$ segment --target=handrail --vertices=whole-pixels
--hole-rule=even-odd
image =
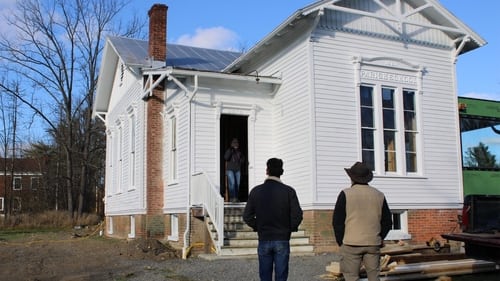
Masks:
[[[217,234],[217,240],[212,239],[215,246],[217,255],[219,255],[224,242],[224,200],[216,186],[210,179],[206,173],[202,171],[192,175],[191,188],[191,206],[196,205],[202,205],[207,212],[214,225],[215,230]]]

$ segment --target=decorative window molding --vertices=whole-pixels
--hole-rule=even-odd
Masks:
[[[421,111],[419,107],[422,90],[423,68],[401,59],[386,57],[368,58],[356,57],[352,59],[355,66],[355,82],[359,107],[360,141],[361,159],[369,165],[377,175],[414,175],[422,173],[421,133],[419,117]]]

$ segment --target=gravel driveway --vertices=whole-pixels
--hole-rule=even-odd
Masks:
[[[190,258],[186,260],[168,260],[155,264],[141,272],[136,272],[136,276],[129,276],[124,280],[145,281],[244,281],[258,281],[258,261],[257,257],[246,257],[244,258],[228,258],[218,259]],[[335,254],[323,254],[312,256],[292,256],[290,262],[289,281],[303,281],[326,280],[320,276],[327,273],[325,267],[333,261],[338,261],[339,257]]]

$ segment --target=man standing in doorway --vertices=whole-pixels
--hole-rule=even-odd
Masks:
[[[334,211],[332,222],[337,243],[340,247],[340,253],[342,257],[340,264],[340,269],[346,281],[358,281],[360,268],[362,262],[364,264],[369,281],[379,281],[380,265],[380,249],[383,244],[383,240],[390,230],[392,226],[391,213],[383,193],[368,184],[372,180],[373,176],[372,171],[363,163],[357,162],[350,168],[345,168],[346,172],[351,180],[351,187],[342,190],[338,196]]]
[[[290,249],[290,242],[291,232],[297,231],[303,217],[303,214],[295,190],[291,187],[281,182],[280,177],[283,173],[283,163],[282,159],[272,158],[267,161],[267,166],[266,173],[268,176],[264,183],[253,188],[249,195],[247,203],[243,215],[243,219],[253,230],[258,232],[258,237],[259,241],[258,245],[259,273],[261,281],[272,281],[273,269],[274,266],[275,281],[286,281],[288,277]]]
[[[226,162],[226,173],[228,181],[229,189],[229,200],[232,202],[239,202],[239,188],[241,180],[241,168],[244,161],[244,157],[243,153],[239,150],[239,142],[237,138],[232,139],[230,147],[225,151],[224,158]]]

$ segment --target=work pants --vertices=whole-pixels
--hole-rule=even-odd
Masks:
[[[340,264],[340,269],[344,277],[345,281],[358,281],[361,264],[363,264],[366,270],[367,276],[368,281],[379,281],[380,265],[380,246],[351,246],[343,244],[340,248],[340,253],[342,257]]]

